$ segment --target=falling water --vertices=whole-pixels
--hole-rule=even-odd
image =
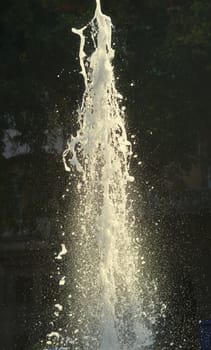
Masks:
[[[96,0],[96,9],[94,17],[88,25],[78,30],[72,31],[80,36],[80,50],[79,55],[82,75],[84,79],[85,89],[81,106],[78,111],[78,117],[79,129],[75,137],[72,137],[64,154],[65,169],[72,172],[76,168],[78,181],[77,186],[78,196],[76,222],[75,221],[74,259],[73,293],[70,297],[71,309],[72,342],[74,349],[101,350],[133,350],[144,349],[151,343],[151,333],[144,324],[140,312],[141,299],[139,301],[136,285],[137,280],[136,267],[138,255],[132,244],[133,228],[131,219],[133,215],[128,202],[128,184],[134,180],[129,173],[129,167],[132,149],[126,134],[124,109],[121,105],[122,97],[117,91],[112,63],[114,52],[111,41],[112,29],[111,19],[101,12],[100,0]]]

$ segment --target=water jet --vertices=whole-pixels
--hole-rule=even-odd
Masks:
[[[75,205],[77,212],[75,219],[74,261],[73,296],[74,301],[70,301],[71,317],[69,321],[71,332],[71,344],[74,344],[74,349],[101,350],[131,350],[148,349],[152,343],[152,331],[145,321],[146,316],[142,309],[143,300],[138,289],[139,284],[138,267],[139,259],[137,245],[133,245],[134,229],[133,222],[134,216],[129,199],[130,193],[128,189],[130,184],[134,179],[130,172],[130,161],[133,153],[131,143],[128,139],[125,124],[125,109],[122,96],[116,89],[114,70],[112,63],[115,51],[112,47],[112,23],[110,18],[102,13],[100,0],[96,0],[96,8],[94,16],[89,24],[80,29],[72,29],[80,38],[79,60],[85,88],[81,105],[77,111],[79,128],[75,136],[71,136],[63,156],[66,171],[77,173],[77,199]],[[142,270],[144,265],[142,260]]]

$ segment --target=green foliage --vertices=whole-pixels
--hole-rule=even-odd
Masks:
[[[45,143],[45,137],[44,132],[48,127],[51,122],[51,114],[54,118],[55,111],[58,110],[65,113],[69,110],[69,114],[72,112],[78,92],[75,88],[76,80],[73,71],[77,67],[75,61],[78,43],[71,31],[72,26],[79,25],[85,21],[86,11],[79,15],[63,10],[60,6],[61,1],[44,1],[40,0],[32,1],[25,0],[21,1],[16,1],[5,3],[1,16],[1,20],[2,34],[0,40],[1,45],[0,54],[1,58],[0,63],[1,74],[0,87],[0,92],[2,100],[0,111],[0,116],[9,115],[14,116],[17,129],[21,131],[23,135],[23,142],[28,142],[32,149],[38,150]],[[57,120],[60,124],[64,121],[64,117]]]
[[[178,1],[155,1],[136,3],[131,4],[124,0],[126,24],[121,33],[122,49],[118,57],[123,59],[119,62],[121,88],[127,98],[128,112],[128,119],[132,129],[138,136],[138,145],[137,150],[143,162],[142,173],[146,176],[162,190],[165,186],[166,180],[179,185],[181,175],[179,171],[190,169],[191,164],[197,160],[198,139],[205,131],[211,127],[211,120],[210,116],[211,104],[210,94],[211,84],[210,64],[211,58],[211,3],[205,0],[184,2]],[[121,50],[121,46],[117,46],[117,50]],[[129,86],[132,81],[134,87]]]

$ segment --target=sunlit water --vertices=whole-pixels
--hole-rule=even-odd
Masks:
[[[114,52],[111,41],[112,29],[111,19],[101,12],[100,0],[97,0],[94,18],[88,25],[79,30],[73,29],[74,33],[80,35],[80,63],[85,85],[85,89],[81,106],[78,111],[78,117],[79,129],[76,136],[72,137],[64,154],[65,169],[71,172],[76,171],[78,180],[77,186],[78,196],[75,224],[74,259],[72,288],[73,292],[70,296],[70,305],[69,322],[71,326],[70,342],[75,349],[100,350],[129,350],[148,349],[153,337],[149,326],[144,322],[142,306],[143,301],[137,288],[140,284],[140,277],[138,273],[138,252],[132,244],[134,233],[132,209],[128,199],[129,195],[128,187],[134,178],[129,174],[129,168],[132,151],[131,144],[126,135],[124,108],[122,104],[122,97],[117,91],[112,63]]]

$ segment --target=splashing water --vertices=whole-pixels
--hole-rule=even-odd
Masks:
[[[72,31],[80,36],[80,58],[81,72],[84,78],[85,88],[81,107],[78,112],[78,122],[80,127],[75,137],[72,137],[64,154],[65,169],[71,172],[74,167],[78,170],[78,181],[77,188],[78,192],[77,237],[74,242],[74,276],[73,281],[74,287],[71,316],[72,337],[74,344],[74,349],[101,350],[135,350],[147,348],[151,342],[151,332],[145,327],[139,311],[141,301],[137,298],[136,285],[136,266],[138,259],[137,253],[132,244],[132,224],[130,223],[131,211],[128,204],[128,184],[134,180],[129,174],[129,165],[132,152],[131,144],[127,138],[124,117],[124,108],[120,107],[122,96],[116,91],[112,62],[114,55],[114,51],[111,46],[112,23],[110,18],[104,15],[101,11],[100,0],[96,0],[96,9],[94,17],[88,25],[78,30]]]

